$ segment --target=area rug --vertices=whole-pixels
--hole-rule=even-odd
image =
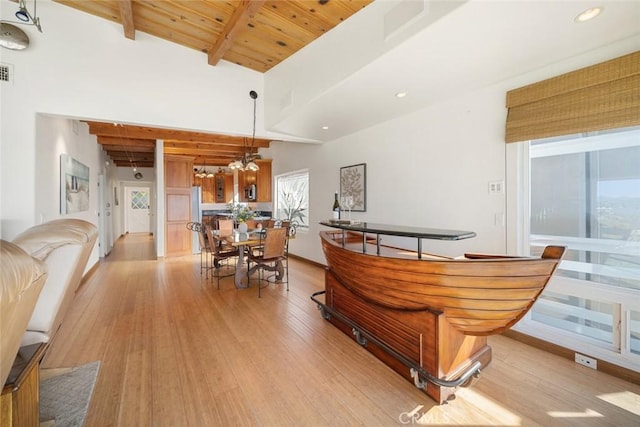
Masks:
[[[42,375],[40,386],[40,418],[41,422],[53,421],[56,427],[79,427],[83,426],[100,365],[99,360],[76,368],[65,369],[60,373],[54,372],[54,376]]]

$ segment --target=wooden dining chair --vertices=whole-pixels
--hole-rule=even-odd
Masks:
[[[282,227],[280,228],[267,228],[261,236],[259,249],[250,251],[247,258],[248,276],[257,271],[259,272],[258,293],[260,298],[261,294],[262,282],[266,282],[265,288],[271,281],[275,282],[286,283],[288,292],[289,288],[288,277],[287,243],[288,243],[287,229]],[[264,279],[264,270],[277,272],[275,274]],[[251,263],[256,264],[251,268]]]
[[[257,227],[258,221],[254,219],[248,219],[244,222],[246,223],[249,230],[256,229]]]
[[[234,225],[234,220],[232,219],[218,219],[217,224],[218,230],[223,231],[233,231]]]
[[[229,246],[225,246],[221,244],[221,239],[215,236],[211,228],[207,227],[206,230],[206,235],[209,242],[209,246],[212,248],[211,253],[212,260],[211,265],[213,270],[212,277],[216,276],[217,288],[220,289],[220,279],[225,277],[234,276],[235,274],[236,262],[230,263],[231,259],[236,257],[239,255],[239,251],[237,247]],[[228,274],[222,274],[222,267],[224,267]],[[231,268],[233,266],[232,273],[228,272]]]

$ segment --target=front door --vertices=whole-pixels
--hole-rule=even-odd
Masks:
[[[125,187],[125,191],[127,199],[126,204],[126,223],[127,231],[131,233],[144,232],[150,233],[150,211],[149,207],[150,201],[150,189],[147,187]]]

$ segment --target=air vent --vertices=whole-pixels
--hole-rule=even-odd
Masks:
[[[401,2],[387,13],[384,15],[384,36],[386,40],[388,38],[411,21],[419,17],[428,10],[428,0],[422,1],[413,1]]]
[[[0,63],[0,81],[5,82],[12,82],[13,80],[13,66],[9,64]]]

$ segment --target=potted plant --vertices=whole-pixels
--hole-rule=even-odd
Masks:
[[[304,222],[305,215],[304,212],[307,208],[302,208],[302,199],[300,198],[296,199],[291,193],[287,193],[283,192],[282,195],[283,205],[284,221],[288,221],[292,224],[299,225],[298,219],[300,222]]]

